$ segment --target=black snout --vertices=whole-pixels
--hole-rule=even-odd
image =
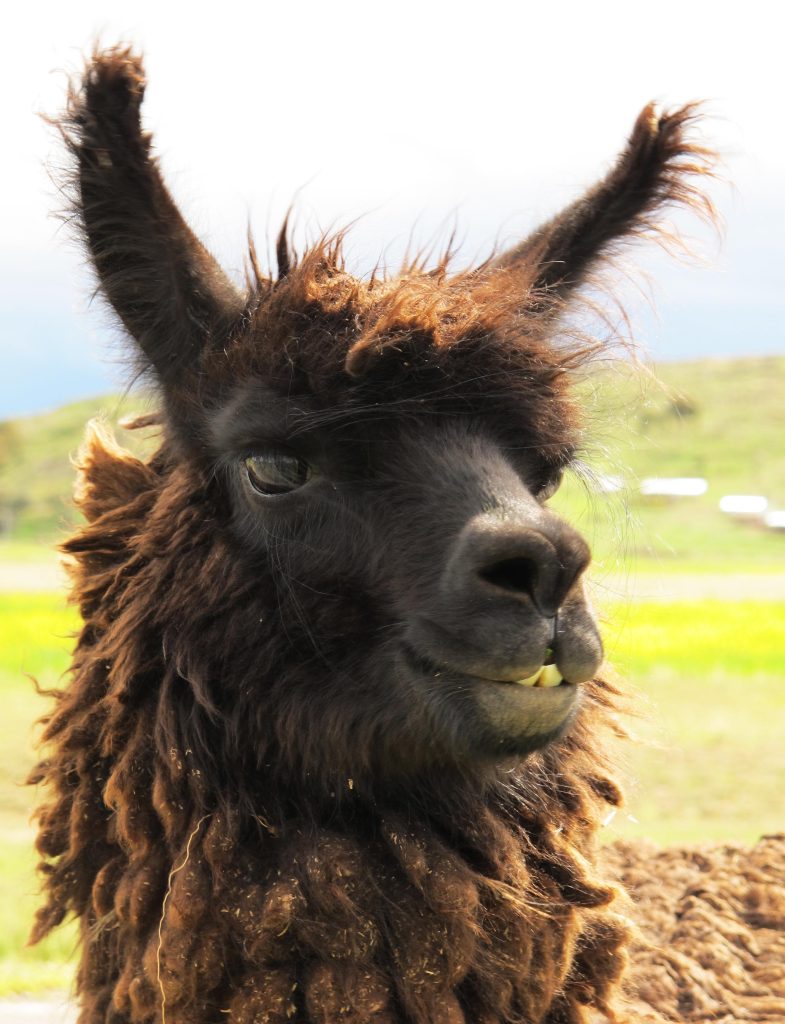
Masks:
[[[573,528],[536,500],[507,456],[493,443],[461,426],[443,432],[440,446],[429,448],[424,463],[421,445],[412,456],[418,488],[411,498],[418,515],[404,519],[408,533],[401,536],[399,568],[401,630],[399,647],[395,648],[395,674],[408,684],[407,698],[425,702],[434,723],[444,723],[454,749],[497,759],[508,754],[524,754],[550,742],[567,730],[583,699],[581,687],[594,677],[602,661],[602,642],[585,595],[582,576],[590,561],[588,545]],[[429,525],[418,534],[411,529],[412,522]]]
[[[575,530],[547,510],[533,504],[510,507],[503,516],[494,511],[469,519],[451,546],[434,598],[420,605],[417,616],[411,617],[408,638],[410,646],[434,663],[445,664],[470,675],[502,681],[524,680],[554,654],[559,669],[570,682],[578,683],[589,679],[599,666],[602,650],[599,636],[583,592],[581,577],[590,560],[589,547]]]
[[[492,588],[500,599],[530,600],[543,616],[553,617],[574,585],[589,563],[589,550],[582,538],[564,523],[553,519],[537,527],[501,524],[473,524],[463,532],[454,564],[463,576],[464,586]]]

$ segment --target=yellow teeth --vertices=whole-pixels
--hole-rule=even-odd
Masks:
[[[540,687],[553,687],[557,686],[562,682],[563,678],[555,664],[551,664],[543,667],[536,685]]]
[[[522,679],[516,680],[516,685],[531,686],[535,686],[543,670],[540,668],[535,673],[528,677]]]
[[[517,685],[537,687],[554,687],[559,685],[562,681],[563,677],[555,664],[551,664],[542,667],[529,677],[516,680]]]

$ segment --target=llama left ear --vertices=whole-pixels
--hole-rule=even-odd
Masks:
[[[581,285],[595,266],[614,253],[618,243],[631,237],[656,232],[656,219],[662,208],[671,204],[691,206],[709,220],[714,220],[714,211],[710,200],[696,180],[713,174],[713,152],[690,140],[689,131],[698,117],[698,104],[691,104],[671,112],[657,113],[654,104],[648,104],[638,116],[627,145],[606,177],[558,215],[535,231],[523,242],[493,259],[485,269],[522,270],[530,298],[529,307],[544,312],[557,312],[573,290]]]
[[[140,126],[140,109],[146,85],[141,60],[125,47],[95,53],[80,83],[71,89],[66,116],[58,123],[73,159],[74,204],[101,289],[137,345],[142,369],[155,371],[170,409],[180,406],[194,393],[201,355],[206,348],[223,344],[245,311],[245,301],[183,219],[163,181],[151,150],[151,138]]]

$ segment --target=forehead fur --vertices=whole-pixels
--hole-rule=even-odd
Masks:
[[[229,345],[213,353],[205,377],[223,381],[222,396],[246,395],[241,407],[252,412],[255,385],[262,385],[283,396],[307,397],[332,420],[377,410],[389,419],[392,410],[408,418],[418,407],[424,413],[499,419],[555,453],[562,447],[573,447],[576,416],[570,397],[570,369],[590,354],[590,346],[559,346],[550,341],[547,318],[528,316],[521,312],[532,299],[521,269],[451,273],[447,256],[432,271],[409,265],[394,277],[359,280],[344,269],[339,238],[321,243],[287,265],[286,273],[274,282],[257,275],[247,317]]]
[[[564,350],[549,341],[549,318],[526,316],[521,312],[532,301],[532,288],[524,269],[500,269],[480,275],[476,269],[451,274],[448,255],[429,271],[417,264],[405,266],[398,275],[360,280],[347,272],[343,263],[340,237],[320,243],[287,268],[287,274],[273,282],[257,275],[247,320],[226,352],[234,372],[258,373],[269,377],[303,375],[315,392],[339,376],[343,388],[376,382],[390,383],[441,375],[457,385],[481,373],[485,381],[504,374],[514,389],[515,375],[559,390],[564,371],[590,354],[587,348]]]

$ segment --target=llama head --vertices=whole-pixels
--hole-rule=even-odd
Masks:
[[[571,369],[589,352],[554,341],[561,316],[590,274],[627,238],[648,231],[664,203],[702,201],[692,176],[705,171],[705,153],[686,139],[693,108],[662,115],[644,109],[621,156],[603,181],[521,244],[470,272],[451,274],[446,260],[433,271],[411,266],[394,279],[360,281],[344,270],[338,240],[325,240],[296,261],[281,235],[276,281],[256,271],[245,293],[238,292],[185,224],[162,182],[138,116],[144,87],[141,63],[126,50],[97,54],[71,100],[62,128],[74,158],[77,209],[102,291],[133,340],[141,368],[156,382],[165,411],[165,436],[137,554],[146,567],[149,606],[134,619],[157,637],[187,697],[206,717],[186,743],[221,746],[221,763],[295,768],[311,776],[389,777],[447,767],[468,770],[526,754],[564,736],[578,718],[603,655],[599,634],[582,589],[590,552],[580,536],[545,505],[579,445],[578,415],[570,393]],[[221,708],[222,736],[210,740],[210,709]]]

